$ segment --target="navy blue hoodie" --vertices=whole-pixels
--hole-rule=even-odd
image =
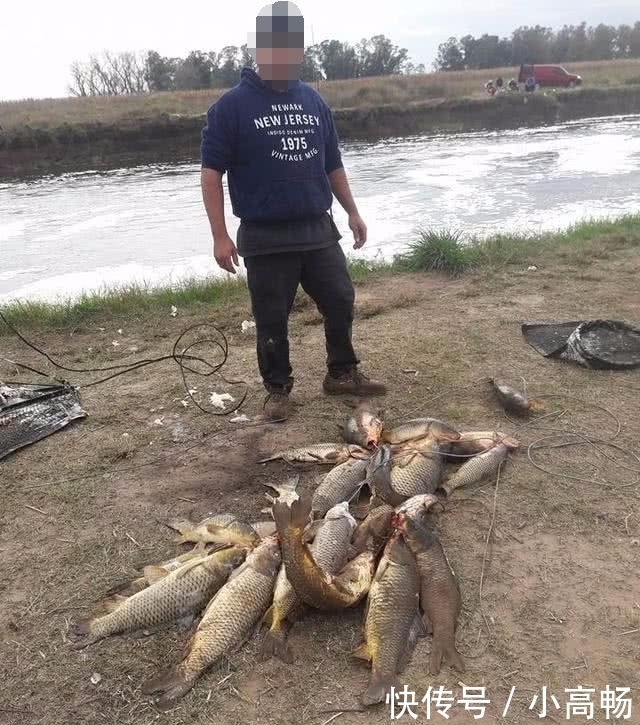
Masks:
[[[291,81],[287,90],[281,92],[271,89],[251,68],[242,68],[240,83],[221,96],[208,110],[206,124],[202,132],[201,152],[202,166],[227,173],[230,197],[234,214],[244,222],[291,221],[316,218],[326,213],[331,207],[333,196],[327,175],[342,165],[337,135],[332,114],[328,106],[314,89],[299,80]]]

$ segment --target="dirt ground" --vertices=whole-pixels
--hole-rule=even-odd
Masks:
[[[523,377],[531,394],[543,394],[549,409],[566,412],[518,431],[523,447],[503,469],[497,490],[495,481],[455,492],[433,519],[460,584],[464,602],[457,643],[468,664],[464,675],[445,667],[436,678],[426,674],[431,639],[422,639],[401,679],[420,702],[429,686],[449,688],[457,701],[464,686],[483,687],[490,703],[481,719],[455,701],[447,719],[414,707],[418,722],[534,723],[567,721],[568,688],[593,688],[594,722],[640,722],[640,594],[636,573],[640,548],[640,462],[621,449],[588,445],[540,450],[531,455],[539,466],[565,475],[543,472],[527,460],[527,444],[551,433],[546,428],[581,431],[601,440],[612,437],[621,422],[617,445],[637,452],[640,423],[640,373],[598,372],[544,359],[523,341],[520,322],[607,317],[638,321],[640,253],[623,250],[613,258],[553,262],[532,273],[518,268],[456,280],[419,275],[381,277],[358,285],[354,338],[366,372],[386,380],[391,390],[382,403],[389,423],[410,415],[437,415],[464,429],[516,429],[491,399],[482,377],[499,374],[519,385]],[[347,409],[342,401],[321,394],[324,365],[323,329],[315,309],[302,297],[291,320],[291,348],[296,377],[294,413],[289,423],[249,428],[187,407],[178,369],[170,361],[81,392],[88,418],[0,462],[0,722],[25,725],[190,723],[296,723],[354,725],[392,721],[388,706],[358,713],[356,704],[368,678],[367,666],[349,654],[359,642],[363,608],[336,615],[309,613],[293,627],[294,665],[256,661],[259,634],[225,665],[205,675],[172,713],[161,715],[140,692],[140,684],[177,658],[189,635],[172,627],[154,636],[116,636],[77,653],[68,646],[68,626],[141,561],[160,560],[177,551],[172,532],[160,522],[175,515],[201,516],[212,510],[237,512],[253,520],[264,519],[264,483],[280,481],[290,470],[281,462],[258,465],[260,456],[285,445],[336,439]],[[34,332],[29,335],[55,357],[77,368],[167,353],[183,327],[209,319],[224,327],[231,347],[225,377],[249,381],[250,395],[241,411],[256,415],[262,402],[252,336],[239,333],[249,311],[241,306],[224,310],[163,312],[153,319],[112,319],[61,334]],[[608,717],[600,707],[600,693],[606,686],[631,688],[632,718]],[[44,360],[12,338],[1,337],[2,355],[49,370]],[[230,390],[213,378],[191,377],[188,382],[201,392]],[[29,375],[0,362],[0,379],[29,381]],[[559,710],[549,698],[547,718],[538,718],[542,686],[558,699]],[[302,487],[313,485],[318,468],[301,468]],[[66,373],[75,382],[87,382],[97,376]],[[578,712],[569,721],[587,722]]]

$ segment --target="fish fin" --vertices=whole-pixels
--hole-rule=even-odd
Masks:
[[[416,611],[416,615],[412,624],[406,640],[405,646],[398,660],[397,667],[397,672],[402,673],[407,667],[415,649],[418,639],[426,636],[426,631],[424,623],[420,614]]]
[[[138,577],[130,580],[124,580],[114,585],[109,589],[105,593],[105,600],[114,596],[115,595],[122,595],[126,596],[125,592],[129,593],[131,590],[131,588],[136,586],[136,584],[141,584],[142,577]]]
[[[432,634],[433,632],[433,628],[432,623],[429,617],[426,612],[424,613],[423,614],[423,618],[424,628],[427,635]]]
[[[439,675],[443,660],[459,672],[465,672],[465,666],[462,658],[455,648],[455,643],[447,644],[443,643],[440,639],[434,637],[432,641],[432,648],[429,663],[429,673],[433,675]]]
[[[190,560],[184,564],[178,569],[176,571],[175,579],[180,579],[187,573],[203,563],[208,556],[204,553],[203,553],[202,557],[195,558]]]
[[[155,705],[162,711],[166,711],[170,709],[175,705],[176,701],[185,695],[188,691],[192,689],[195,679],[186,677],[181,666],[177,665],[172,667],[160,675],[143,683],[141,690],[143,694],[148,695],[154,694],[159,692],[163,693]]]
[[[396,676],[384,676],[374,672],[371,677],[369,684],[367,688],[361,697],[362,704],[367,706],[384,702],[391,688],[398,690],[402,689]]]
[[[287,664],[293,664],[294,660],[293,654],[288,642],[287,633],[286,629],[281,629],[271,630],[271,629],[266,632],[262,642],[259,654],[259,658],[263,661],[267,660],[275,656],[283,662]]]
[[[274,613],[275,611],[273,603],[267,610],[264,615],[262,621],[265,626],[270,629],[273,625]]]
[[[129,599],[129,596],[121,594],[114,594],[102,599],[98,606],[100,613],[99,615],[95,615],[90,619],[95,619],[99,616],[104,616],[104,614],[109,614],[114,612],[121,607],[123,603]]]
[[[310,543],[314,540],[323,524],[325,520],[321,519],[317,519],[308,524],[303,533],[303,543]]]
[[[280,452],[269,457],[261,459],[257,461],[258,464],[262,464],[276,460],[281,457],[281,456]]]
[[[143,568],[143,575],[150,586],[165,578],[169,573],[169,572],[166,568],[155,565],[150,565]]]
[[[309,520],[312,504],[312,497],[311,493],[307,493],[292,503],[290,509],[290,521],[292,526],[296,528],[304,529]]]
[[[372,657],[367,642],[365,641],[356,647],[352,652],[352,656],[356,658],[361,659],[368,661],[371,661]]]

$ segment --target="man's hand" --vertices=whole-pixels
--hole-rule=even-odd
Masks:
[[[217,263],[221,268],[235,275],[234,265],[239,266],[237,250],[233,242],[230,237],[227,235],[215,239],[214,244],[214,256]]]
[[[367,228],[364,222],[358,213],[354,213],[349,216],[348,220],[349,226],[353,233],[355,242],[353,249],[359,249],[365,244],[367,237]]]

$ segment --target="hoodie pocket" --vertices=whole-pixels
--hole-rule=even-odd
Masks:
[[[255,220],[262,220],[285,221],[320,215],[331,207],[332,199],[332,192],[328,177],[324,174],[318,176],[296,179],[275,180],[271,183],[260,200],[255,206]]]

